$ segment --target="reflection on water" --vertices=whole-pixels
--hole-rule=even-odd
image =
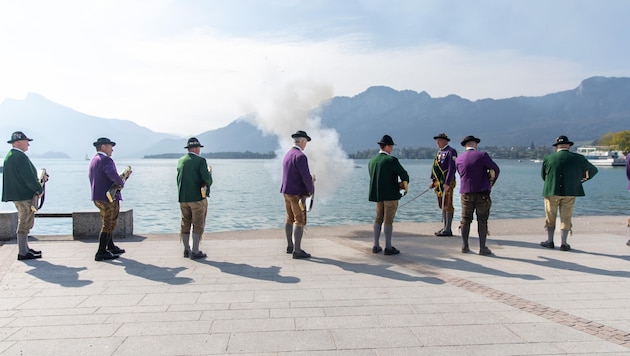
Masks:
[[[214,182],[209,203],[206,232],[218,231],[278,228],[284,225],[284,204],[279,188],[278,174],[268,160],[212,160]],[[176,190],[176,159],[155,160],[141,159],[132,160],[116,159],[117,167],[133,166],[134,172],[123,191],[122,209],[134,209],[134,233],[174,233],[179,231],[179,209]],[[497,160],[502,172],[492,194],[493,204],[490,219],[525,218],[544,218],[540,163]],[[316,195],[314,207],[307,218],[309,226],[360,224],[372,224],[375,205],[367,200],[368,183],[367,160],[356,160],[353,171],[332,196],[325,199]],[[47,196],[42,212],[97,211],[90,198],[87,173],[89,161],[79,160],[34,160],[36,168],[46,168],[51,177],[47,185]],[[630,199],[624,168],[601,168],[599,174],[585,185],[586,197],[578,198],[574,215],[630,215]],[[434,192],[430,191],[401,208],[397,214],[396,221],[441,221]],[[410,175],[410,192],[401,201],[402,205],[429,187],[431,160],[401,160]],[[32,234],[72,234],[71,218],[37,218]],[[15,211],[13,204],[4,202],[0,204],[0,211]],[[454,198],[456,208],[455,221],[460,220],[459,193]]]

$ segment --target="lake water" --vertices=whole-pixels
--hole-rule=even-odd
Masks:
[[[280,184],[278,180],[280,168],[276,160],[207,160],[213,167],[213,182],[206,227],[206,232],[278,228],[284,225],[284,202],[279,190]],[[121,209],[134,209],[134,234],[178,233],[180,217],[176,188],[176,159],[143,159],[127,160],[114,157],[119,170],[130,164],[134,172],[124,188]],[[543,200],[541,194],[543,181],[540,177],[541,164],[527,161],[497,160],[502,172],[492,192],[493,205],[490,219],[541,218],[541,230],[544,223]],[[374,217],[374,203],[367,201],[369,180],[367,170],[367,160],[355,160],[349,175],[329,198],[316,196],[314,207],[308,216],[308,226],[321,226],[357,224],[371,225]],[[47,185],[46,202],[41,212],[60,213],[79,211],[97,211],[90,199],[89,184],[87,173],[89,160],[68,160],[32,159],[37,168],[46,168],[51,177]],[[586,197],[578,198],[574,215],[630,215],[630,200],[624,168],[600,168],[599,174],[585,185]],[[441,218],[434,193],[429,191],[399,209],[395,221],[439,222]],[[432,160],[400,160],[411,176],[409,195],[402,198],[400,204],[405,204],[428,187]],[[72,234],[71,218],[37,218],[32,233],[45,235]],[[13,203],[1,202],[0,211],[16,211]],[[454,221],[460,220],[459,194],[454,199],[456,209]]]

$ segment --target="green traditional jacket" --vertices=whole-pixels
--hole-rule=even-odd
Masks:
[[[39,182],[36,169],[26,154],[18,149],[11,149],[6,156],[3,165],[3,178],[2,201],[22,201],[32,199],[35,194],[41,194],[43,190],[42,186]]]
[[[193,202],[202,200],[201,188],[204,184],[208,187],[212,186],[213,181],[207,165],[206,159],[197,155],[189,152],[178,160],[177,170],[178,202]]]
[[[397,158],[385,153],[379,153],[369,161],[368,167],[370,178],[369,197],[369,201],[378,201],[399,200],[401,196],[398,179],[409,182],[409,176],[407,172],[402,166]]]
[[[543,192],[543,196],[547,197],[552,196],[584,196],[583,182],[592,178],[598,173],[598,169],[586,159],[583,155],[565,150],[561,150],[549,155],[544,158],[541,170],[541,176],[544,181]]]

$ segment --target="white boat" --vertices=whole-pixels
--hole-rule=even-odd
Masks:
[[[577,148],[577,153],[584,155],[593,165],[598,166],[625,166],[626,162],[625,155],[620,151],[611,149],[610,147],[600,146],[583,146]]]

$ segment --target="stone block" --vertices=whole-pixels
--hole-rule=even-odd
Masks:
[[[73,239],[83,239],[98,238],[101,227],[101,220],[99,212],[72,212],[73,230]],[[114,238],[119,238],[133,235],[133,209],[122,211],[120,211],[118,218],[116,227],[114,230]]]
[[[16,233],[18,222],[18,216],[17,212],[0,212],[0,241],[7,241],[18,238]]]

